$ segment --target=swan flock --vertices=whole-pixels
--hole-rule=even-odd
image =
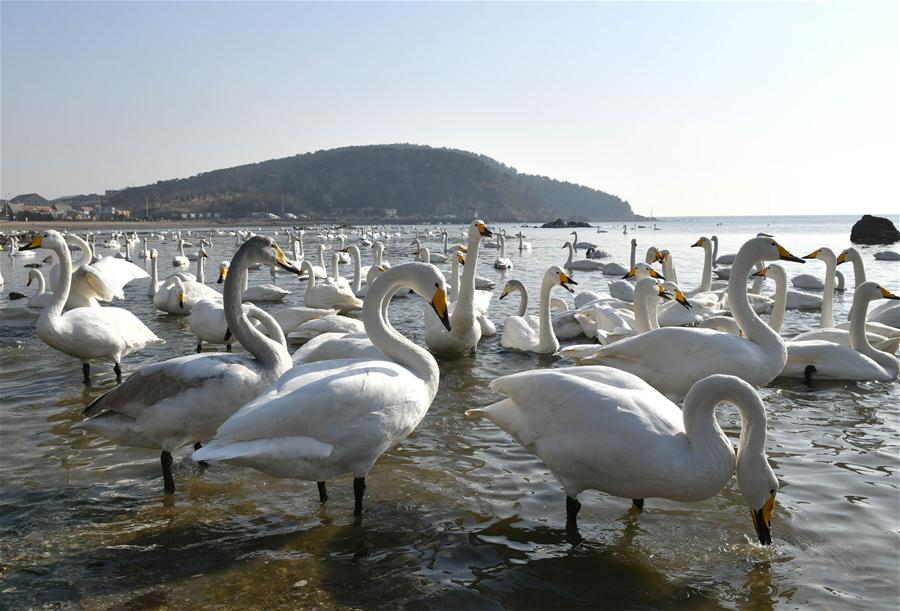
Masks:
[[[545,463],[563,490],[566,528],[577,528],[581,492],[592,490],[631,500],[631,511],[642,511],[648,498],[693,502],[715,497],[735,479],[759,544],[770,545],[779,482],[766,454],[767,405],[757,391],[778,379],[798,378],[811,385],[840,381],[895,384],[900,371],[895,353],[900,343],[900,312],[896,292],[866,279],[862,254],[852,247],[837,255],[825,245],[801,259],[769,235],[748,236],[735,254],[717,258],[718,238],[704,236],[686,243],[650,246],[644,261],[636,260],[637,239],[631,239],[628,265],[597,260],[609,256],[596,244],[573,238],[561,246],[568,252],[539,276],[537,312],[528,313],[528,288],[516,275],[541,248],[517,232],[518,248],[506,249],[506,233],[475,219],[459,233],[376,227],[289,232],[290,258],[272,234],[231,231],[235,239],[179,232],[113,235],[103,241],[47,230],[11,238],[18,266],[31,259],[29,250],[48,249],[57,264],[45,274],[29,263],[27,306],[36,312],[35,333],[47,346],[82,362],[82,383],[92,387],[91,362],[111,363],[116,382],[84,405],[78,429],[118,444],[158,451],[165,494],[176,494],[172,455],[188,445],[197,463],[246,466],[267,476],[317,482],[319,503],[327,503],[330,481],[351,477],[355,515],[362,515],[368,476],[383,455],[399,445],[419,427],[439,392],[442,366],[459,367],[483,350],[493,334],[501,358],[518,352],[531,366],[486,384],[496,399],[485,405],[459,405],[473,427],[495,426]],[[186,321],[183,331],[195,335],[196,354],[176,354],[135,312],[106,302],[124,299],[126,286],[146,281],[148,305],[157,316]],[[392,299],[409,296],[420,301],[418,342],[393,327]],[[848,321],[835,323],[833,299],[844,283],[836,267],[853,263],[853,305]],[[820,311],[819,328],[782,336],[785,309]],[[674,261],[693,246],[704,249],[700,279],[680,271],[690,287],[679,284]],[[777,262],[824,262],[824,279],[812,273],[793,277],[793,287],[816,290],[822,295],[788,289],[788,275]],[[718,407],[736,406],[741,425],[736,450],[715,418]],[[122,360],[151,347],[157,358],[123,378]],[[495,324],[490,315],[516,291],[518,311]],[[386,262],[384,245],[411,243],[407,261]],[[157,248],[167,240],[177,248],[170,268],[162,271]],[[205,261],[214,250],[220,258],[218,281],[206,282]],[[266,270],[273,282],[249,284],[253,270]],[[714,281],[715,265],[728,263],[727,283]],[[479,268],[479,254],[485,246],[499,251]],[[317,241],[314,259],[304,257],[304,241]],[[283,299],[302,292],[301,306],[284,306]],[[765,279],[775,282],[775,294],[764,296]],[[97,257],[96,249],[126,252]],[[204,350],[207,345],[226,347],[224,352]],[[341,272],[352,261],[350,280]],[[140,265],[130,261],[140,251]]]

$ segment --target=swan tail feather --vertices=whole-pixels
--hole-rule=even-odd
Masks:
[[[328,458],[333,450],[333,446],[309,437],[281,437],[232,442],[223,442],[214,440],[192,453],[192,460],[209,462],[225,460],[249,460],[258,459],[294,461],[301,459],[311,460]]]

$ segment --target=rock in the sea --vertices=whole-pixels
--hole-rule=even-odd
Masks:
[[[565,221],[558,217],[556,220],[543,224],[540,228],[587,228],[591,227],[590,223],[577,221]]]
[[[859,244],[888,244],[900,241],[900,232],[889,219],[868,215],[864,215],[860,220],[855,223],[851,231],[851,242]]]
[[[900,253],[893,251],[882,251],[874,254],[874,258],[877,260],[886,261],[900,261]]]

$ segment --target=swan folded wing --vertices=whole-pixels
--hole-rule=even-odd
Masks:
[[[805,377],[806,367],[811,365],[815,367],[814,377],[824,379],[849,380],[873,380],[888,381],[892,379],[880,365],[868,357],[847,346],[819,340],[789,342],[787,361],[781,375],[785,377]]]
[[[263,458],[269,461],[290,463],[299,459],[306,460],[326,459],[330,457],[334,448],[331,444],[324,443],[309,437],[295,436],[289,437],[263,438],[254,440],[223,443],[215,440],[193,453],[193,458],[198,461],[209,461],[241,459],[252,462],[254,458]]]
[[[505,347],[519,349],[527,349],[539,344],[539,336],[537,330],[532,327],[525,318],[517,316],[509,316],[504,323],[503,333],[501,344]]]
[[[563,369],[530,371],[499,378],[491,383],[490,390],[508,395],[528,418],[536,431],[552,431],[558,422],[594,422],[610,433],[620,426],[625,434],[640,431],[669,436],[683,432],[682,412],[656,390],[636,376],[609,367],[572,367]]]
[[[408,370],[390,361],[355,359],[347,359],[302,365],[289,370],[267,391],[239,410],[220,427],[215,438],[217,442],[230,443],[280,437],[308,437],[327,444],[336,445],[346,438],[354,446],[377,447],[379,453],[410,432],[424,414],[424,410],[414,409],[423,399],[421,392],[422,382]]]
[[[111,301],[115,298],[124,299],[124,294],[122,288],[113,282],[104,274],[98,270],[92,265],[86,265],[74,273],[73,278],[73,283],[82,283],[86,284],[89,290],[95,294],[96,298],[101,301],[107,302]]]
[[[103,308],[77,308],[66,313],[56,337],[44,339],[50,346],[60,343],[72,354],[80,358],[117,358],[127,353],[137,346],[141,347],[149,343],[164,343],[131,312],[120,308],[105,307]]]
[[[178,397],[186,401],[191,394],[199,398],[204,398],[217,387],[226,386],[233,389],[233,384],[222,384],[228,377],[246,383],[257,380],[258,374],[246,366],[246,358],[236,355],[226,355],[196,354],[172,359],[145,367],[131,375],[125,382],[97,398],[83,410],[82,415],[88,419],[107,412],[116,412],[136,419],[146,410],[174,397]]]

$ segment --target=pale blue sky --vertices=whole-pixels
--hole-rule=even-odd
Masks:
[[[49,197],[135,185],[320,149],[357,144],[405,142],[460,148],[487,154],[522,171],[581,183],[623,196],[637,212],[670,215],[765,213],[770,197],[772,213],[827,213],[896,212],[900,201],[900,14],[897,3],[546,3],[454,4],[410,3],[1,3],[0,141],[2,196],[34,191]]]

